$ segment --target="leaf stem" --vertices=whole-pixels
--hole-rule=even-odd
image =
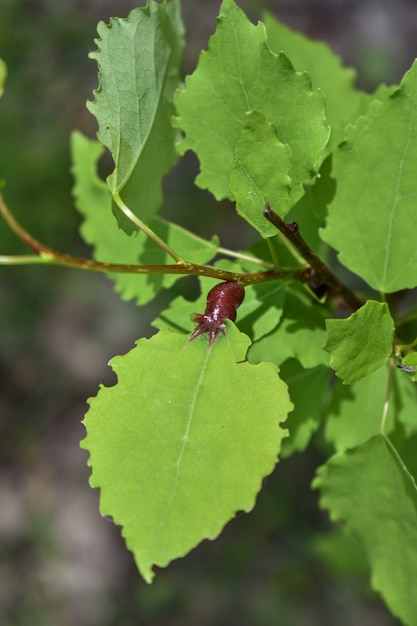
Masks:
[[[287,223],[273,211],[268,204],[264,207],[264,215],[297,249],[305,260],[309,265],[312,272],[311,278],[328,286],[331,291],[339,295],[355,310],[361,307],[363,303],[355,294],[340,281],[337,277],[308,246],[299,232],[297,222]]]
[[[391,357],[389,361],[389,371],[387,385],[386,394],[384,404],[382,417],[381,422],[381,433],[384,434],[385,430],[386,422],[388,414],[391,394],[393,382],[393,375],[395,367],[394,357]]]
[[[185,260],[178,254],[137,216],[132,212],[120,197],[119,193],[115,192],[112,196],[116,204],[121,211],[135,226],[141,230],[153,241],[179,264],[185,263]]]
[[[227,256],[239,259],[244,260],[268,267],[272,269],[274,268],[274,264],[264,260],[257,257],[251,256],[253,255],[233,251],[223,247],[219,247],[217,250],[218,253]],[[202,239],[202,241],[208,241],[203,239]]]
[[[128,208],[118,193],[113,193],[112,196],[117,206],[123,213],[135,226],[141,230],[178,263],[186,263],[184,259],[169,246],[153,231]],[[219,246],[218,253],[235,258],[246,260],[268,267],[273,268],[273,264],[253,256],[230,250]],[[198,239],[207,244],[207,240],[200,237],[194,236]]]
[[[267,241],[267,245],[273,261],[273,265],[277,270],[280,266],[280,264],[277,252],[273,244],[272,240],[268,236]]]

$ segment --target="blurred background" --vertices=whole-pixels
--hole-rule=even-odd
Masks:
[[[369,588],[367,564],[356,547],[331,527],[309,486],[322,457],[315,449],[279,463],[275,474],[267,479],[254,512],[236,517],[216,542],[204,542],[189,556],[158,572],[152,587],[142,582],[116,528],[98,514],[98,493],[88,486],[87,454],[78,447],[85,433],[81,424],[88,397],[96,394],[99,383],[113,384],[108,359],[131,349],[136,339],[153,333],[150,323],[164,303],[163,296],[140,310],[133,303],[120,301],[105,277],[62,268],[1,267],[0,296],[0,623],[4,626],[196,626],[354,626],[393,626],[398,623]],[[112,16],[123,16],[140,3],[124,0],[0,0],[0,55],[8,65],[6,92],[0,102],[0,179],[7,180],[6,198],[14,213],[32,234],[50,246],[75,255],[90,256],[90,252],[78,235],[79,217],[73,208],[69,167],[69,133],[76,128],[94,138],[97,124],[84,106],[97,84],[96,63],[88,59],[88,52],[95,49],[96,23]],[[256,22],[266,9],[297,30],[328,42],[346,63],[358,69],[358,86],[371,90],[380,82],[397,83],[416,57],[417,3],[411,0],[237,0],[240,7]],[[198,163],[188,155],[166,180],[166,209],[197,207],[212,217],[187,223],[206,236],[220,231],[224,246],[245,246],[249,231],[232,215],[227,220],[210,195],[192,186]],[[214,30],[221,0],[182,0],[183,15],[187,31],[183,75],[193,71],[200,51]],[[0,223],[0,253],[8,254],[27,252],[4,223]]]

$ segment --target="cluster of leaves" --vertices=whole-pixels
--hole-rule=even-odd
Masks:
[[[98,118],[98,142],[74,132],[72,146],[75,203],[83,217],[82,234],[98,261],[161,266],[174,260],[179,264],[213,265],[239,276],[273,267],[303,270],[305,263],[262,212],[267,203],[281,219],[296,220],[306,241],[325,262],[336,250],[342,273],[361,294],[363,305],[352,313],[337,296],[317,305],[306,287],[293,279],[247,283],[245,300],[239,309],[237,327],[231,322],[211,347],[203,335],[190,342],[192,312],[205,310],[205,296],[216,280],[198,269],[202,296],[194,303],[177,296],[153,323],[159,331],[150,339],[140,339],[132,351],[111,361],[118,384],[100,388],[85,418],[87,434],[81,445],[90,452],[91,484],[101,489],[100,509],[122,527],[122,533],[145,580],[151,582],[155,568],[185,554],[205,538],[215,538],[238,510],[252,510],[264,477],[271,473],[279,457],[305,450],[320,425],[331,456],[314,479],[324,508],[361,542],[372,570],[372,585],[404,624],[417,625],[417,600],[413,590],[417,569],[417,493],[413,475],[417,469],[412,449],[417,436],[415,375],[417,318],[411,291],[406,299],[401,292],[417,286],[417,250],[414,242],[417,144],[417,63],[406,73],[400,85],[365,94],[354,87],[354,72],[345,68],[324,44],[312,42],[288,29],[267,13],[255,27],[232,0],[223,1],[216,31],[184,86],[178,76],[184,37],[178,0],[159,4],[153,0],[147,6],[98,27],[97,51],[92,54],[99,66],[99,86],[88,109]],[[215,237],[210,242],[159,216],[162,178],[188,149],[197,154],[201,169],[195,183],[220,199],[235,201],[237,214],[252,226],[259,239],[249,250],[226,255]],[[175,274],[111,274],[120,296],[143,305],[183,277]],[[114,170],[105,183],[97,176],[97,163],[106,148],[113,154]]]

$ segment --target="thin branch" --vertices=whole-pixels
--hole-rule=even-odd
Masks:
[[[214,278],[220,281],[228,281],[239,282],[245,286],[266,281],[291,278],[296,279],[298,271],[291,268],[287,268],[280,271],[268,270],[263,272],[245,273],[231,272],[217,268],[192,263],[164,265],[144,265],[109,263],[85,259],[51,250],[49,254],[43,252],[38,255],[0,255],[0,265],[10,265],[41,264],[68,267],[75,269],[105,273],[146,274],[199,275]]]
[[[297,278],[299,270],[292,268],[284,268],[280,271],[268,270],[260,272],[248,273],[229,272],[221,269],[187,262],[180,262],[169,265],[145,265],[110,263],[86,259],[59,252],[47,246],[29,234],[15,218],[8,208],[0,193],[0,212],[14,233],[27,245],[37,253],[38,255],[0,256],[0,264],[51,264],[79,269],[104,273],[160,274],[191,275],[200,275],[214,278],[220,281],[238,281],[242,284],[247,285],[272,280],[287,278]]]
[[[356,310],[362,306],[363,302],[348,288],[335,275],[308,246],[299,232],[297,222],[287,223],[272,210],[268,204],[264,208],[264,215],[297,249],[313,271],[312,277],[318,282],[327,285],[332,292],[341,296],[352,309]]]
[[[41,264],[46,264],[50,262],[44,254],[43,256],[37,255],[0,255],[0,265],[18,265]]]

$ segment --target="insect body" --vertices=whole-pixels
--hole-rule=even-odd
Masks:
[[[243,286],[239,283],[235,282],[224,282],[217,285],[208,292],[206,308],[204,314],[193,314],[193,320],[198,323],[190,338],[191,341],[200,334],[208,333],[209,337],[209,346],[213,344],[219,333],[225,334],[225,327],[224,320],[229,319],[235,322],[237,309],[242,302],[245,294]]]

